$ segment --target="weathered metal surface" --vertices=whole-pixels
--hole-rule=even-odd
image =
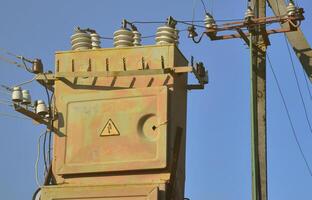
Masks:
[[[311,82],[312,80],[312,51],[311,47],[303,33],[299,27],[298,30],[294,32],[286,33],[288,40],[292,46],[294,50],[310,80]],[[287,13],[286,12],[286,5],[284,0],[267,0],[275,15],[279,15]],[[287,28],[288,24],[281,24],[282,28]]]
[[[72,174],[134,170],[154,169],[165,168],[167,165],[166,157],[167,149],[167,125],[168,121],[167,116],[167,86],[159,87],[108,91],[92,91],[76,93],[73,89],[69,94],[59,94],[57,99],[62,100],[57,104],[58,109],[64,111],[60,117],[64,118],[65,123],[63,127],[59,127],[61,132],[65,133],[65,137],[59,138],[59,152],[55,170],[57,174]],[[109,121],[112,121],[119,133],[108,137],[101,137],[103,130]]]
[[[46,78],[55,84],[55,108],[58,113],[58,119],[54,124],[64,136],[54,136],[54,147],[53,174],[55,175],[57,187],[53,189],[49,186],[44,188],[45,194],[42,200],[53,199],[62,199],[65,193],[66,198],[83,199],[87,197],[75,198],[75,192],[67,192],[61,188],[65,185],[75,187],[91,185],[102,185],[115,191],[114,186],[128,186],[139,183],[141,188],[151,184],[161,184],[162,188],[158,199],[165,200],[166,186],[170,179],[171,173],[175,170],[176,180],[171,189],[175,194],[175,199],[182,199],[184,195],[185,167],[185,147],[187,80],[187,72],[194,71],[194,67],[187,67],[188,62],[174,44],[151,46],[60,52],[56,53],[56,69],[55,75],[50,75]],[[181,135],[181,148],[178,157],[174,156],[174,147],[177,126],[183,129]],[[132,196],[128,189],[124,188],[125,195],[123,199],[140,199]],[[113,197],[97,197],[101,199],[118,198],[119,193],[112,193]],[[174,159],[178,160],[177,167],[172,169]],[[37,77],[41,82],[46,77]],[[169,69],[167,73],[159,73]]]
[[[254,101],[253,113],[254,115],[254,133],[253,141],[254,145],[253,152],[254,161],[253,172],[253,200],[268,200],[267,185],[267,138],[266,115],[266,47],[268,43],[263,36],[264,35],[260,35],[253,38],[258,46],[263,47],[261,51],[255,48],[252,52],[252,61],[254,76],[255,76],[253,81],[254,89],[252,97]],[[266,0],[253,0],[253,5],[255,5],[255,13],[256,17],[265,17],[266,13]],[[265,27],[258,27],[261,29],[265,29]]]
[[[41,194],[41,199],[48,200],[63,200],[67,199],[84,200],[90,199],[99,200],[159,200],[162,195],[159,190],[160,190],[164,187],[161,185],[136,185],[130,186],[131,185],[127,186],[51,186],[43,188]]]

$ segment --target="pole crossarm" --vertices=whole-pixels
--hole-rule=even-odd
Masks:
[[[302,20],[304,20],[304,15],[303,17],[304,10],[300,7],[295,15],[284,15],[269,17],[261,17],[253,19],[234,22],[222,24],[217,26],[213,26],[206,29],[205,34],[212,40],[225,40],[227,39],[242,38],[249,46],[249,42],[248,38],[251,33],[255,36],[261,35],[263,38],[266,46],[270,45],[269,37],[268,36],[272,34],[292,32],[297,31],[300,25]],[[281,28],[277,29],[270,29],[266,30],[265,27],[267,25],[274,24],[279,23],[285,25]],[[222,34],[222,32],[227,32],[230,31],[234,31],[230,34]],[[257,27],[261,27],[258,31]],[[246,29],[248,31],[242,31]],[[253,47],[257,48],[256,46]]]

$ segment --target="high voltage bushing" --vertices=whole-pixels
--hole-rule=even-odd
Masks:
[[[92,45],[92,49],[97,49],[101,48],[100,46],[101,42],[100,39],[100,35],[95,32],[96,33],[92,33],[90,34],[91,38]]]
[[[175,30],[174,34],[175,32],[175,43],[178,47],[179,43],[179,33],[180,31],[176,29]]]
[[[136,30],[132,31],[133,35],[133,40],[134,38],[133,45],[136,46],[141,46],[141,33]]]
[[[156,36],[155,40],[157,45],[168,44],[176,43],[176,34],[175,29],[167,25],[162,26],[157,28]]]
[[[114,47],[126,47],[133,46],[134,38],[133,39],[134,35],[133,32],[126,28],[122,28],[114,32]]]
[[[91,49],[92,47],[91,37],[90,34],[85,31],[80,30],[79,26],[75,31],[75,32],[71,37],[72,50],[82,50]]]

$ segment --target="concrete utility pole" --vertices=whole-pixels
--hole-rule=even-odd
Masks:
[[[252,121],[252,155],[252,192],[253,200],[267,200],[267,148],[266,117],[266,47],[264,39],[261,35],[257,35],[252,38],[254,44],[258,46],[263,52],[259,51],[259,48],[252,48],[251,52],[252,52],[251,58],[252,60],[252,96],[251,94],[252,102]],[[253,0],[254,11],[256,18],[266,17],[266,0]],[[265,24],[264,26],[259,27],[257,31],[265,30]]]

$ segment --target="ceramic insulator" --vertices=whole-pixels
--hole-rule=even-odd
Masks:
[[[44,101],[42,100],[38,100],[37,102],[36,113],[42,116],[44,116],[48,114],[48,109]]]
[[[135,46],[141,46],[141,33],[137,31],[132,31],[132,32],[134,36],[133,37],[134,41],[133,44]]]
[[[72,50],[82,50],[91,49],[92,47],[91,37],[90,34],[87,33],[79,30],[75,30],[77,31],[71,36],[71,40]]]
[[[27,105],[31,104],[31,97],[29,91],[30,90],[24,90],[22,91],[22,95],[23,101],[22,99],[22,104]]]
[[[155,40],[157,45],[168,44],[175,43],[176,37],[175,33],[175,29],[166,25],[157,28],[156,36]]]
[[[211,15],[207,14],[206,14],[204,22],[206,28],[211,29],[212,28],[216,28],[217,25],[216,24],[214,19]]]
[[[289,2],[289,3],[286,10],[287,10],[287,14],[288,16],[292,16],[296,14],[296,6],[292,3],[294,2]]]
[[[97,49],[101,48],[100,43],[101,45],[100,37],[101,36],[96,33],[92,33],[90,34],[91,38],[91,41],[92,49]]]
[[[126,47],[133,46],[134,38],[133,39],[134,35],[130,30],[123,28],[120,29],[114,32],[114,47]]]
[[[23,101],[23,97],[21,87],[14,87],[12,93],[12,101],[15,102],[21,102]]]

